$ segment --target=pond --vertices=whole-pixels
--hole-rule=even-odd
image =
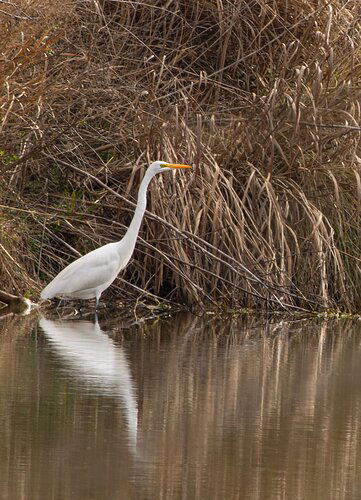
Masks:
[[[99,319],[65,319],[36,316],[4,318],[0,323],[0,495],[1,500],[64,499],[88,500],[93,499],[228,499],[360,499],[361,485],[361,322],[354,320],[282,320],[248,317],[233,319],[180,314],[145,322],[113,316]]]

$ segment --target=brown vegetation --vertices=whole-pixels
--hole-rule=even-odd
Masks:
[[[361,31],[358,0],[302,1],[251,0],[99,1],[88,2],[41,0],[34,2],[2,3],[1,62],[1,191],[0,276],[8,290],[37,292],[45,281],[77,255],[122,236],[133,209],[134,197],[146,163],[156,159],[195,163],[194,172],[155,179],[149,192],[149,209],[133,261],[113,291],[121,299],[139,297],[139,290],[171,301],[258,307],[287,305],[309,309],[328,308],[361,309],[360,270],[360,123]]]

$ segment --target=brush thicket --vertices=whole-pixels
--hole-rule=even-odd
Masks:
[[[337,0],[327,2],[211,0],[132,2],[49,2],[19,3],[18,12],[9,4],[8,29],[1,37],[4,61],[2,107],[2,171],[0,187],[5,205],[19,208],[32,231],[24,235],[27,252],[19,258],[39,287],[77,255],[122,236],[131,216],[136,192],[146,164],[155,159],[193,163],[194,170],[153,180],[149,195],[149,211],[157,216],[147,215],[133,261],[117,283],[112,292],[124,299],[139,297],[139,291],[177,302],[256,307],[281,307],[361,309],[360,272],[360,114],[361,38],[358,0],[350,0],[345,6]],[[6,263],[9,256],[1,251],[0,258]]]

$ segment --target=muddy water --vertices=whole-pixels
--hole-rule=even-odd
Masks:
[[[360,499],[361,492],[361,321],[289,321],[267,323],[260,318],[239,319],[231,321],[180,315],[176,317],[140,324],[111,317],[100,321],[47,319],[37,317],[7,318],[0,321],[0,500],[99,499],[263,499]]]

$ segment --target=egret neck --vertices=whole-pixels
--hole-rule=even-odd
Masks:
[[[138,193],[137,204],[132,220],[122,240],[118,242],[124,248],[126,248],[132,253],[134,249],[141,224],[146,209],[147,199],[146,195],[149,183],[156,174],[156,172],[149,171],[149,168],[145,174],[140,185]]]

